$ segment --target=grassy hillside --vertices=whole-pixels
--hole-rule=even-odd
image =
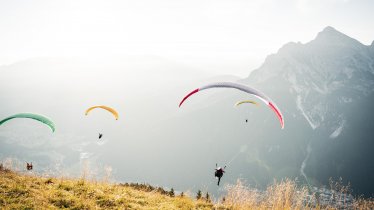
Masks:
[[[91,181],[83,179],[59,178],[46,178],[22,174],[10,171],[0,167],[0,209],[59,209],[63,208],[72,209],[306,209],[334,209],[338,208],[359,209],[374,209],[374,202],[371,200],[355,199],[349,204],[342,204],[337,207],[337,203],[334,200],[324,205],[307,201],[313,200],[314,195],[310,195],[305,187],[298,187],[294,181],[288,180],[273,184],[264,191],[260,191],[243,185],[239,180],[236,185],[226,186],[227,192],[225,197],[220,199],[216,203],[202,199],[197,200],[188,196],[173,195],[170,191],[166,191],[161,188],[155,188],[149,185],[141,184],[113,184],[105,182]]]
[[[132,186],[120,185],[98,182],[91,182],[81,179],[49,178],[43,178],[34,176],[22,175],[6,170],[0,170],[0,209],[56,209],[60,208],[79,209],[211,209],[213,205],[202,200],[196,201],[186,196],[182,197],[178,196],[172,197],[156,190],[148,192],[148,189],[139,190]]]

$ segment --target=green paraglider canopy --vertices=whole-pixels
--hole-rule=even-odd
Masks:
[[[53,122],[51,120],[44,116],[38,114],[28,113],[20,113],[8,117],[0,121],[0,125],[1,125],[9,120],[16,118],[28,118],[36,120],[41,122],[45,124],[51,128],[52,132],[56,131],[55,130],[55,126]]]

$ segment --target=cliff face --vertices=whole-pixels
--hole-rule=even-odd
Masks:
[[[267,137],[293,139],[288,143],[300,145],[300,141],[304,141],[303,151],[304,155],[300,169],[300,173],[308,178],[325,184],[329,177],[342,177],[345,181],[350,181],[355,192],[369,195],[374,186],[374,182],[369,180],[374,171],[373,155],[370,151],[374,148],[373,134],[374,124],[371,105],[374,101],[374,62],[373,45],[366,46],[328,26],[313,40],[307,44],[289,43],[284,46],[275,54],[268,56],[263,65],[252,73],[242,82],[257,86],[277,101],[278,105],[283,111],[286,123],[285,130],[282,134]],[[288,163],[283,163],[285,168]],[[276,166],[275,162],[269,159]]]

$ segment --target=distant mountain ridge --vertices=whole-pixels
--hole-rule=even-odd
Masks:
[[[310,140],[306,143],[310,149],[306,149],[307,157],[303,162],[306,166],[299,170],[307,175],[323,182],[330,177],[342,177],[347,181],[351,181],[354,188],[356,187],[356,192],[368,195],[374,187],[374,183],[370,178],[374,172],[374,165],[372,161],[374,156],[371,152],[374,148],[373,136],[374,132],[374,119],[369,117],[373,115],[368,104],[374,102],[374,45],[367,46],[329,26],[319,33],[315,39],[305,44],[291,42],[285,45],[275,54],[268,56],[262,66],[254,71],[242,82],[260,87],[268,94],[275,97],[284,113],[286,122],[285,130],[293,129],[293,124],[302,121],[307,122],[313,132],[303,135]],[[292,132],[299,132],[306,128],[300,130],[289,131],[284,138],[293,138]]]
[[[251,74],[246,80],[248,83],[262,83],[275,77],[290,86],[292,92],[296,97],[298,108],[303,114],[313,129],[317,128],[324,120],[327,110],[320,104],[301,103],[309,97],[324,97],[333,94],[342,90],[351,92],[340,97],[341,100],[347,103],[362,96],[366,96],[373,92],[374,82],[374,57],[370,52],[370,46],[366,46],[351,38],[337,31],[331,27],[327,27],[323,31],[319,33],[316,39],[304,45],[299,43],[288,43],[279,50],[277,54],[270,55],[262,66]]]

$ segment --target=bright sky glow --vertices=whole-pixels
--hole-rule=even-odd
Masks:
[[[67,0],[61,1],[47,0],[23,1],[19,0],[11,1],[0,0],[0,65],[35,57],[119,57],[129,55],[158,55],[219,74],[232,74],[240,76],[247,76],[249,72],[260,65],[268,54],[274,53],[284,44],[291,41],[307,42],[313,39],[320,30],[329,25],[367,45],[374,39],[373,14],[374,1],[370,0],[199,0],[174,0],[143,0],[121,1]]]

